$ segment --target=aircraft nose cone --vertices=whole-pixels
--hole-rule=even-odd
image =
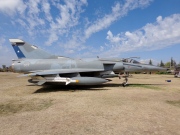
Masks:
[[[167,68],[159,67],[158,66],[157,70],[163,72],[167,71],[168,69]]]
[[[167,71],[167,68],[160,67],[152,65],[147,65],[143,66],[143,69],[146,71],[156,71],[163,72]]]

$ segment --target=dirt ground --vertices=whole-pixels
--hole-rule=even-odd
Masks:
[[[130,78],[128,87],[123,87],[119,84],[123,82],[117,78],[111,79],[114,81],[98,86],[83,86],[79,87],[65,86],[35,86],[28,83],[26,77],[19,78],[17,73],[0,73],[0,135],[26,135],[24,134],[32,135],[60,135],[58,134],[67,135],[71,134],[80,135],[88,134],[89,135],[129,134],[140,135],[138,134],[180,135],[180,78],[174,78],[173,75],[163,75],[135,74]],[[167,82],[166,80],[171,80],[171,82]]]

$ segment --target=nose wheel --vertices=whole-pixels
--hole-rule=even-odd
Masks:
[[[124,88],[128,83],[128,77],[125,77],[124,82],[123,81],[122,85]]]

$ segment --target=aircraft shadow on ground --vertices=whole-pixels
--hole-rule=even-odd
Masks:
[[[75,85],[77,86],[69,85],[45,85],[43,86],[39,89],[34,92],[35,93],[47,93],[52,92],[65,91],[69,91],[73,92],[78,91],[94,91],[107,90],[111,90],[110,87],[116,87],[123,88],[123,85],[122,84],[118,84],[108,83],[110,84],[94,85],[89,85],[81,86]],[[149,86],[159,86],[163,84],[135,84],[131,83],[133,84],[128,84],[124,87],[134,87]]]
[[[139,84],[135,83],[130,83],[132,84],[128,84],[125,86],[122,85],[124,84],[104,84],[104,87],[137,87],[140,86],[138,87],[143,86],[156,86],[165,85],[163,84],[147,84],[143,83],[145,84],[137,83]]]
[[[81,90],[88,91],[86,90],[93,91],[108,90],[110,90],[106,88],[105,89],[103,85],[99,85],[89,86],[90,85],[84,86],[74,86],[68,85],[70,86],[60,85],[45,85],[43,86],[39,89],[34,92],[35,93],[47,93],[52,92],[65,91],[69,91],[73,92],[78,91],[83,91]]]

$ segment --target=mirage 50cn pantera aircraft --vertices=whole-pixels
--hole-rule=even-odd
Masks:
[[[118,77],[119,75],[114,73],[127,72],[135,72],[160,71],[164,71],[167,69],[159,67],[145,64],[141,64],[136,61],[132,59],[127,61],[120,59],[103,59],[97,58],[93,60],[81,59],[76,59],[65,57],[61,57],[54,55],[52,55],[42,50],[37,47],[19,39],[9,39],[17,55],[18,60],[13,60],[12,68],[17,72],[21,72],[26,73],[21,76],[29,76],[32,78],[27,81],[38,85],[42,85],[46,83],[53,82],[59,83],[65,85],[95,85],[105,83],[112,80],[107,79],[113,77]]]

